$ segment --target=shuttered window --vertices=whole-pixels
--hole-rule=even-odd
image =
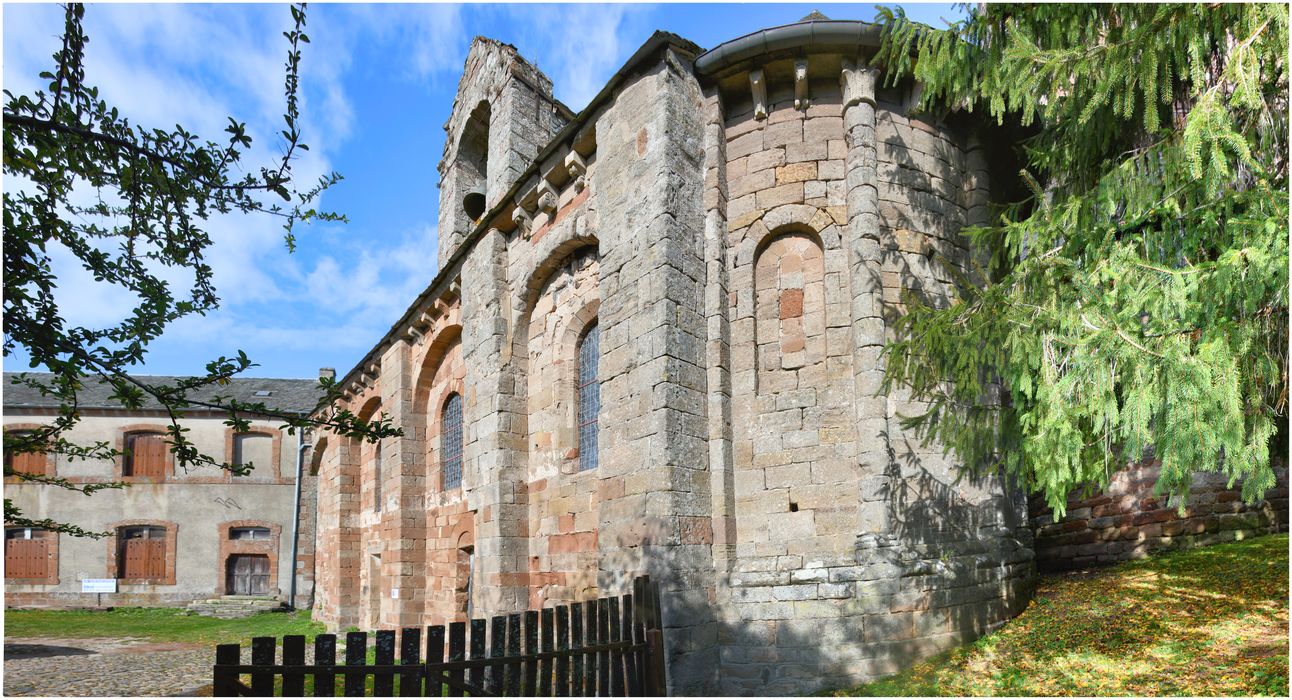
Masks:
[[[588,329],[578,345],[577,428],[578,429],[580,470],[588,470],[596,468],[598,464],[598,420],[600,401],[598,368],[599,354],[599,326],[594,324]]]
[[[119,578],[129,580],[166,579],[166,529],[161,527],[142,526],[121,528],[118,532],[119,546],[118,558]]]
[[[123,457],[123,476],[165,478],[169,459],[169,446],[166,441],[164,435],[156,433],[134,433],[127,436],[126,445],[127,454]]]
[[[45,579],[49,573],[49,532],[34,528],[8,528],[5,532],[5,579]]]
[[[30,452],[16,453],[6,447],[4,452],[5,468],[5,473],[17,472],[29,474],[46,475],[51,475],[49,466],[52,461],[46,453]],[[13,431],[10,435],[29,435],[30,431]]]
[[[444,405],[441,422],[440,441],[442,476],[442,487],[445,491],[461,487],[463,446],[462,425],[462,400],[459,394],[454,393],[448,397]]]

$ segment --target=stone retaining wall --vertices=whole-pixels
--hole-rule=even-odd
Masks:
[[[1036,537],[1037,568],[1042,571],[1063,571],[1110,564],[1129,559],[1142,558],[1153,552],[1208,545],[1288,530],[1288,468],[1276,466],[1277,485],[1266,494],[1266,500],[1251,506],[1243,503],[1239,488],[1227,488],[1225,475],[1212,472],[1196,472],[1184,512],[1180,512],[1176,504],[1152,493],[1160,471],[1160,462],[1154,460],[1131,466],[1115,475],[1107,491],[1086,499],[1075,493],[1068,501],[1066,515],[1057,522],[1040,495],[1030,498],[1029,513]]]

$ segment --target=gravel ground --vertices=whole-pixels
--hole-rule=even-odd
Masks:
[[[4,667],[3,694],[7,696],[165,696],[192,695],[211,683],[211,667],[214,661],[214,648],[210,645],[169,643],[163,644],[137,639],[87,639],[25,638],[4,644]],[[244,661],[249,661],[249,649],[244,648]]]

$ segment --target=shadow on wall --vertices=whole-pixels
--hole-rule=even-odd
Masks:
[[[912,450],[892,455],[885,474],[873,478],[868,498],[886,513],[885,531],[859,535],[854,553],[843,557],[777,557],[770,567],[756,565],[763,557],[738,562],[728,581],[719,581],[718,601],[730,595],[730,606],[691,596],[691,583],[668,577],[668,568],[646,556],[646,568],[660,567],[671,687],[674,694],[789,695],[850,686],[900,671],[918,660],[971,641],[1022,611],[1030,597],[1035,571],[1024,501],[1016,491],[1003,489],[996,478],[950,480]]]

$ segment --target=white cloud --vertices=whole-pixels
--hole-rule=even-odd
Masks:
[[[435,226],[427,225],[403,235],[396,245],[379,248],[364,247],[349,259],[342,262],[331,256],[324,256],[304,280],[305,290],[314,298],[326,300],[331,315],[348,315],[380,319],[381,332],[396,321],[411,302],[433,280],[437,267],[437,242]]]
[[[178,123],[201,138],[223,144],[229,115],[246,122],[254,145],[243,157],[241,167],[254,172],[261,166],[273,166],[281,155],[282,114],[284,110],[283,65],[288,47],[280,32],[290,26],[291,18],[285,6],[95,5],[85,15],[87,83],[98,87],[102,98],[141,128],[170,128]],[[225,304],[266,302],[289,295],[276,280],[286,257],[281,222],[272,216],[217,213],[201,225],[214,242],[206,253],[218,292]],[[303,139],[312,146],[293,163],[293,173],[304,190],[331,169],[329,153],[350,135],[353,116],[341,79],[349,63],[349,46],[320,47],[317,41],[304,47],[301,90]],[[28,94],[45,86],[33,76],[51,67],[63,18],[60,8],[5,8],[5,87]],[[133,295],[93,281],[65,251],[55,259],[61,282],[58,300],[69,321],[94,325],[114,324],[132,305]],[[168,277],[183,285],[184,275],[169,271]],[[77,199],[88,198],[89,193],[77,191]]]

